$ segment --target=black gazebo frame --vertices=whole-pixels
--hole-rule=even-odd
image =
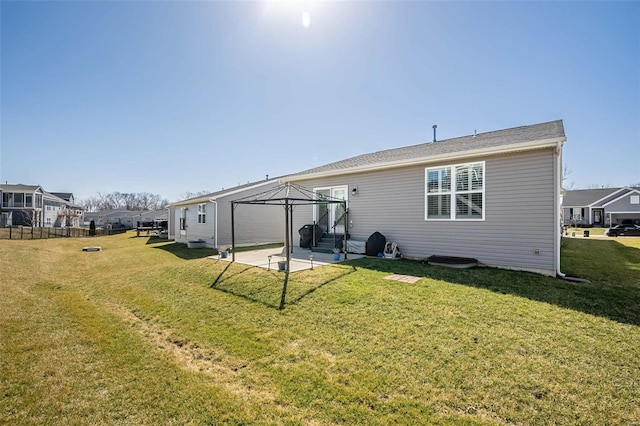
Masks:
[[[285,219],[285,240],[286,262],[285,276],[281,298],[280,309],[284,307],[288,278],[290,270],[290,255],[293,251],[293,212],[295,205],[339,204],[343,205],[344,211],[344,221],[345,227],[343,239],[343,249],[346,261],[347,255],[348,214],[347,201],[329,196],[325,196],[319,197],[317,193],[309,189],[299,185],[291,183],[284,183],[261,193],[231,201],[231,214],[232,262],[235,262],[235,210],[237,206],[242,204],[249,205],[281,205],[284,207]],[[333,223],[333,229],[338,224]]]

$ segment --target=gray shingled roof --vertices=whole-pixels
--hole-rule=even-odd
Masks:
[[[557,138],[565,138],[564,129],[562,119],[549,122],[483,133],[439,141],[399,148],[380,151],[353,157],[304,171],[290,176],[299,176],[308,174],[338,172],[346,172],[350,169],[361,169],[387,163],[407,161],[414,159],[435,156],[452,155],[480,149],[492,148]]]
[[[60,192],[51,192],[51,194],[52,194],[67,201],[71,200],[70,199],[73,195],[72,193]]]
[[[580,207],[587,206],[612,194],[623,188],[598,188],[596,189],[570,190],[564,195],[562,205],[568,207]],[[628,189],[617,194],[618,197],[634,189],[638,190],[638,188],[630,187]]]
[[[39,188],[42,188],[38,185],[34,185],[14,184],[1,184],[0,186],[0,190],[4,192],[32,192]]]

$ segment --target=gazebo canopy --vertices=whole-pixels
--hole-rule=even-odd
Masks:
[[[312,190],[293,183],[284,183],[261,193],[245,197],[232,201],[235,204],[252,204],[275,205],[310,205],[323,203],[346,204],[345,200],[325,195],[319,195]]]

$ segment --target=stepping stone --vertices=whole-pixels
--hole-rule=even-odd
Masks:
[[[397,281],[412,284],[416,283],[420,278],[421,277],[417,277],[408,275],[404,275],[394,274],[395,275],[391,275],[384,277],[384,279]]]

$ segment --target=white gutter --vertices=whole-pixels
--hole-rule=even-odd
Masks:
[[[450,153],[381,163],[348,168],[340,170],[331,170],[315,173],[287,176],[280,179],[284,182],[290,182],[301,181],[323,177],[343,175],[361,172],[383,170],[387,169],[432,163],[443,161],[452,161],[472,157],[498,154],[502,154],[546,148],[556,147],[566,141],[566,137],[557,137],[559,138],[546,139],[538,141],[508,145],[506,148],[503,146],[484,148],[456,153]]]
[[[214,217],[214,245],[217,250],[218,247],[218,219],[217,221],[218,215],[218,204],[216,200],[210,197],[209,201],[215,204]]]
[[[565,278],[565,274],[561,272],[560,268],[561,254],[561,241],[562,237],[561,232],[561,218],[560,193],[562,178],[562,146],[564,141],[558,141],[556,147],[556,162],[554,166],[554,208],[558,219],[554,225],[554,231],[556,251],[555,255],[556,257],[556,273],[558,277]]]

